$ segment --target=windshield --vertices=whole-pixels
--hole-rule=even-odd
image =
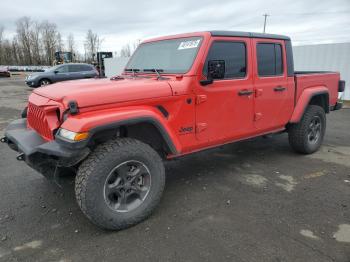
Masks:
[[[143,71],[145,69],[154,69],[161,70],[162,73],[186,73],[191,67],[196,56],[201,43],[202,37],[191,37],[189,38],[183,38],[145,43],[140,45],[130,60],[126,68],[128,71],[135,70]]]

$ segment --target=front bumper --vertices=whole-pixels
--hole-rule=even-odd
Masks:
[[[44,164],[49,161],[54,162],[59,166],[67,167],[74,166],[87,156],[90,152],[89,148],[73,149],[65,146],[61,143],[57,143],[55,140],[51,141],[47,141],[40,136],[36,131],[27,128],[27,123],[26,119],[19,119],[10,123],[6,129],[5,136],[2,140],[2,142],[6,142],[10,148],[20,153],[21,156],[19,160],[25,160],[27,164],[34,168],[38,165]]]
[[[32,87],[38,87],[38,85],[37,81],[31,80],[25,80],[25,84],[26,82],[27,86]]]

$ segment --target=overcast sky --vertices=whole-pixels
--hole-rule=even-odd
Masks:
[[[48,0],[5,0],[1,3],[0,12],[0,26],[5,26],[5,32],[9,37],[15,33],[15,21],[22,16],[29,16],[33,19],[40,21],[46,19],[57,24],[64,40],[69,33],[73,33],[78,47],[82,50],[85,36],[88,29],[92,29],[104,39],[102,46],[103,51],[117,51],[127,43],[162,35],[186,32],[210,30],[232,30],[262,32],[263,27],[264,13],[270,14],[267,23],[267,33],[285,34],[291,36],[294,44],[299,45],[317,43],[350,42],[350,0],[251,0],[225,1],[203,0],[199,1],[189,0],[164,1],[160,0],[128,1],[104,0],[60,0],[56,1]]]

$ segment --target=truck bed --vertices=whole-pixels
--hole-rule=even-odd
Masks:
[[[294,71],[294,75],[296,90],[296,100],[297,102],[301,94],[305,89],[315,87],[321,87],[319,86],[326,87],[329,91],[329,105],[333,107],[336,103],[338,98],[338,90],[340,75],[338,72],[324,71]]]
[[[294,71],[295,76],[296,75],[309,74],[323,74],[328,73],[326,74],[331,73],[336,73],[338,72],[330,71]]]

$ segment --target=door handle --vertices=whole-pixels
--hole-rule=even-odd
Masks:
[[[279,92],[285,91],[286,89],[287,88],[282,86],[278,86],[274,88],[274,91]]]
[[[242,90],[238,92],[238,95],[241,96],[248,96],[254,93],[253,92],[252,90],[251,90]]]

